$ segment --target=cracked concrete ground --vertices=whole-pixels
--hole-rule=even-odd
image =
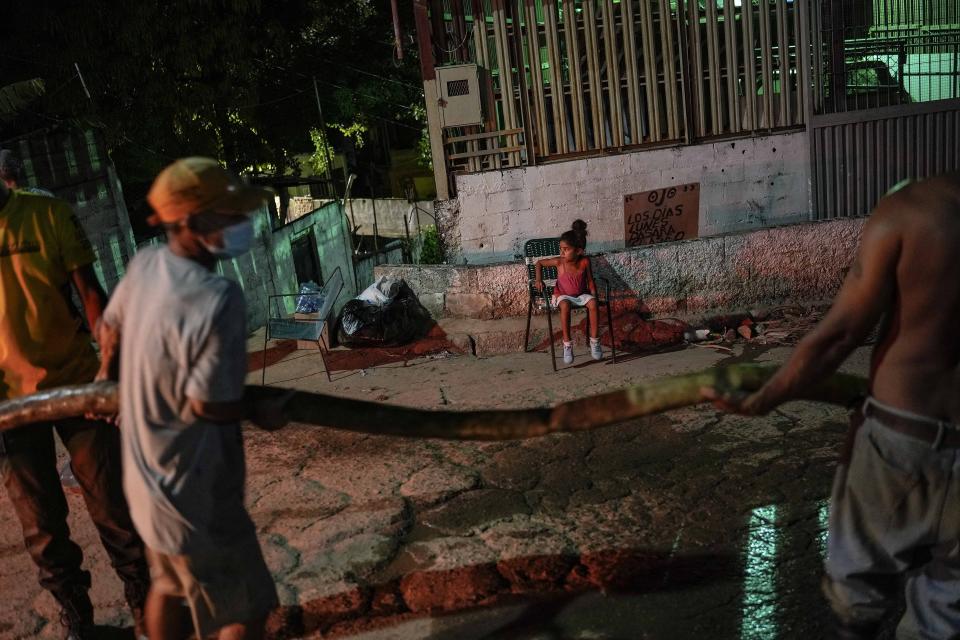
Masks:
[[[297,424],[275,433],[247,429],[248,503],[283,604],[269,622],[273,637],[517,639],[590,638],[821,638],[825,611],[818,590],[830,482],[846,419],[842,409],[809,403],[793,403],[759,420],[720,415],[708,406],[679,410],[588,432],[501,443],[469,443],[368,436]],[[790,351],[740,345],[733,358],[702,347],[593,364],[581,346],[574,366],[554,374],[543,352],[480,358],[470,356],[430,357],[353,372],[335,372],[333,383],[327,383],[315,352],[295,351],[268,369],[268,380],[285,386],[421,407],[454,409],[538,406],[604,391],[628,383],[740,361],[781,362]],[[38,587],[6,494],[0,496],[0,638],[56,637],[53,600]],[[70,495],[71,527],[94,577],[93,595],[100,625],[129,626],[118,580],[111,572],[78,496]],[[845,364],[845,370],[865,374],[868,353],[862,348]]]

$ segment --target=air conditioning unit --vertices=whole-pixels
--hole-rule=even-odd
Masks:
[[[482,114],[478,66],[473,64],[440,67],[436,68],[439,108],[442,127],[452,127],[482,124],[484,120]]]

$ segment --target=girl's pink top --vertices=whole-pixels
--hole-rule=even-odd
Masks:
[[[558,275],[554,292],[555,296],[567,295],[572,297],[576,297],[585,293],[589,293],[587,282],[587,270],[583,269],[577,272],[564,272]]]

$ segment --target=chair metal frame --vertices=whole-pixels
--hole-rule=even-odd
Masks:
[[[291,293],[269,295],[268,300],[267,319],[264,340],[263,355],[262,384],[265,384],[267,342],[272,338],[316,341],[328,382],[331,381],[330,371],[327,363],[326,356],[330,349],[330,345],[323,335],[323,328],[328,325],[328,318],[344,287],[344,281],[340,267],[337,267],[327,279],[318,295],[325,296],[317,318],[299,319],[288,317],[271,317],[271,310],[278,299],[312,294]],[[278,315],[282,313],[278,304]]]
[[[524,351],[529,352],[529,342],[531,322],[534,305],[538,304],[545,307],[549,334],[552,369],[557,372],[555,345],[552,318],[553,309],[550,303],[558,274],[556,267],[542,267],[543,291],[538,291],[535,286],[536,278],[536,262],[541,259],[559,257],[559,238],[535,238],[527,241],[524,245],[524,258],[528,274],[528,291],[529,297],[524,346]],[[596,298],[599,307],[606,307],[606,312],[611,345],[612,362],[616,364],[615,334],[613,328],[609,281],[604,278],[595,278],[595,282],[599,285]]]

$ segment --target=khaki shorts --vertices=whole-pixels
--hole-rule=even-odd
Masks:
[[[258,541],[254,537],[239,544],[201,555],[167,555],[147,549],[152,581],[151,590],[160,595],[184,599],[191,612],[192,621],[197,638],[203,638],[227,625],[250,622],[263,618],[279,604],[272,576],[266,566]]]

